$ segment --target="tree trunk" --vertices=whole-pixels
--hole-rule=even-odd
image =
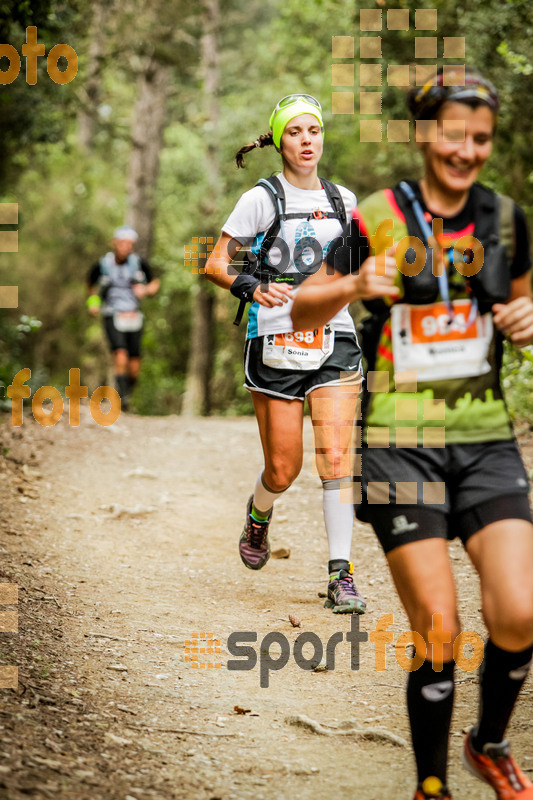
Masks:
[[[203,0],[203,33],[201,44],[203,83],[203,101],[205,118],[209,121],[205,155],[207,190],[203,205],[203,217],[205,221],[205,230],[200,235],[213,236],[216,242],[219,219],[217,220],[218,201],[221,193],[219,153],[216,140],[220,117],[220,108],[218,98],[220,83],[219,56],[217,39],[220,25],[219,0]],[[215,297],[212,286],[206,283],[205,278],[200,278],[198,289],[193,301],[191,341],[185,391],[183,398],[182,414],[186,416],[208,414],[210,409],[210,384],[214,357]]]
[[[162,145],[170,72],[170,67],[161,64],[153,58],[149,58],[138,80],[138,96],[135,104],[132,131],[133,146],[130,160],[128,182],[128,209],[126,215],[126,223],[132,226],[140,236],[135,250],[144,258],[148,258],[152,250],[155,212],[155,191],[159,168],[159,158]]]
[[[112,2],[103,3],[98,2],[93,4],[93,11],[89,49],[89,59],[87,76],[83,90],[83,107],[78,116],[78,138],[81,147],[88,151],[92,149],[93,141],[97,126],[98,110],[101,94],[100,90],[106,38],[105,29],[109,13],[112,7]]]

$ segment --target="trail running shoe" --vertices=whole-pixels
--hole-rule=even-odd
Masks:
[[[270,557],[270,547],[268,539],[268,531],[270,522],[272,518],[272,509],[267,521],[263,522],[257,522],[251,515],[253,495],[249,499],[246,512],[246,518],[244,528],[239,541],[239,550],[241,559],[247,568],[255,570],[259,570],[266,564]]]
[[[331,608],[334,613],[352,613],[363,614],[366,610],[366,602],[355,586],[352,577],[354,566],[350,561],[349,567],[349,571],[343,569],[330,575],[328,587],[328,598],[324,604],[324,608]]]
[[[469,772],[492,787],[496,793],[497,800],[533,800],[533,784],[523,773],[510,754],[510,743],[505,740],[499,744],[485,743],[481,754],[475,751],[472,744],[472,735],[476,735],[473,728],[466,736],[462,757],[463,764]]]
[[[451,795],[447,789],[443,785],[440,779],[434,776],[432,776],[427,778],[419,785],[414,797],[414,800],[451,800]]]

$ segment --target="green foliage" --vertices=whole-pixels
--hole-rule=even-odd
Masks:
[[[22,47],[26,40],[26,27],[37,26],[37,43],[45,45],[45,54],[57,43],[68,43],[77,50],[78,36],[83,25],[83,17],[90,6],[86,0],[66,0],[60,3],[53,3],[49,0],[18,0],[0,0],[0,42],[12,44],[21,56],[21,67],[19,75],[10,85],[0,87],[0,192],[13,188],[26,167],[28,158],[36,147],[44,143],[59,143],[64,136],[75,113],[75,95],[71,84],[60,86],[52,81],[47,73],[46,56],[37,57],[37,85],[28,85],[25,78],[26,70],[25,59],[22,55]]]
[[[505,346],[503,370],[504,377],[503,384],[510,413],[513,419],[527,419],[532,425],[533,419],[533,346],[520,349],[513,346],[506,342]]]
[[[41,327],[40,320],[23,314],[18,319],[14,316],[11,317],[0,311],[0,388],[5,388],[11,383],[14,376],[18,371],[29,366],[33,360],[32,353],[36,343],[36,337]],[[39,380],[40,376],[32,374],[32,380],[27,384],[35,388],[40,385]],[[5,402],[4,391],[0,391],[1,407],[10,406],[10,401]]]

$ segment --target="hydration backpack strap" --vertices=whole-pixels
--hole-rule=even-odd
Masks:
[[[285,212],[285,193],[280,180],[275,176],[271,176],[267,179],[259,179],[256,185],[261,186],[267,191],[271,198],[274,206],[274,220],[271,226],[266,232],[264,237],[255,263],[250,262],[247,258],[244,263],[243,272],[250,274],[254,274],[258,264],[260,269],[265,264],[267,255],[280,230],[280,221]],[[233,323],[238,326],[240,324],[246,305],[247,300],[241,299],[236,316]]]
[[[475,219],[475,234],[484,246],[486,242],[494,241],[504,245],[510,264],[514,258],[515,244],[514,217],[514,201],[508,196],[492,192],[476,182],[472,188],[474,195],[474,206],[477,211]]]
[[[417,218],[411,198],[406,191],[402,190],[401,183],[396,185],[392,190],[393,195],[397,205],[404,216],[407,229],[409,235],[417,236],[422,242],[427,242],[427,238]],[[407,187],[412,192],[408,184]],[[412,195],[414,198],[414,191]]]
[[[344,203],[338,187],[335,183],[323,178],[319,178],[323,188],[330,203],[335,212],[333,216],[339,220],[344,230],[347,221],[346,212]]]
[[[130,273],[130,277],[133,279],[137,273],[141,271],[141,260],[140,256],[136,253],[132,253],[127,257],[127,262]]]
[[[267,179],[259,179],[257,186],[261,186],[266,189],[270,196],[274,205],[275,218],[271,226],[265,234],[260,251],[260,263],[266,260],[266,257],[272,245],[280,230],[280,223],[282,218],[285,218],[285,194],[282,183],[277,176],[271,176]]]
[[[111,252],[107,252],[105,256],[101,257],[99,261],[100,269],[101,274],[100,277],[109,277],[110,275],[111,266],[115,263],[114,254]]]
[[[510,264],[515,254],[514,208],[514,202],[510,196],[498,194],[499,206],[499,236],[501,244],[505,246]]]
[[[111,267],[117,264],[116,263],[114,253],[110,251],[99,260],[101,276],[109,277],[111,273]],[[140,256],[136,253],[131,253],[128,257],[126,261],[130,275],[130,279],[133,280],[138,272],[142,270]]]

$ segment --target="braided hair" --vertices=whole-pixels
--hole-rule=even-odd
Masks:
[[[262,148],[274,144],[273,138],[271,130],[266,134],[262,134],[254,141],[242,147],[235,155],[236,164],[238,168],[245,168],[244,155],[245,154],[256,148]]]

